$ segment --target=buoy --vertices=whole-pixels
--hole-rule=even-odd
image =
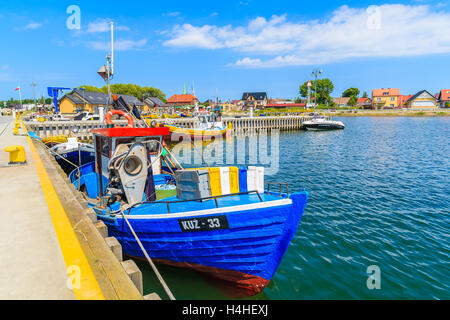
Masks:
[[[112,122],[111,118],[113,114],[124,116],[128,121],[128,127],[134,127],[134,121],[131,116],[131,115],[121,110],[111,110],[105,114],[105,121],[107,125],[107,127],[112,128],[114,127],[114,123]]]

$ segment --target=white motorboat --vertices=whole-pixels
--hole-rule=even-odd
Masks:
[[[329,120],[323,116],[314,116],[313,119],[304,122],[303,125],[307,130],[313,130],[317,131],[321,130],[333,130],[344,129],[345,127],[344,123],[340,121]]]

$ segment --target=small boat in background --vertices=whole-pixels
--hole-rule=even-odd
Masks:
[[[217,116],[213,114],[198,114],[197,117],[200,123],[198,128],[185,128],[168,124],[163,125],[168,128],[171,134],[175,133],[180,134],[189,135],[193,139],[197,137],[200,138],[207,138],[219,136],[225,137],[230,135],[231,131],[231,126],[225,126],[221,120],[218,120]]]
[[[303,123],[304,128],[308,130],[314,131],[335,130],[342,129],[346,128],[342,121],[336,121],[330,120],[325,117],[321,115],[315,115],[312,119]]]
[[[69,172],[76,168],[76,166],[81,166],[87,163],[94,161],[95,157],[95,151],[93,146],[89,144],[85,143],[81,143],[77,141],[77,138],[73,137],[68,137],[66,142],[61,143],[57,144],[50,148],[50,152],[54,155],[56,160],[61,167],[64,171]]]

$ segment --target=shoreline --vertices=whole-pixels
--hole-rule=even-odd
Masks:
[[[335,117],[446,117],[450,116],[450,111],[429,112],[423,111],[416,112],[339,112],[327,113],[331,116]]]

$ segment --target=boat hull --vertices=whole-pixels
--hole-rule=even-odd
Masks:
[[[69,172],[76,168],[76,167],[70,164],[67,160],[74,164],[79,166],[86,164],[95,160],[95,155],[93,150],[81,149],[79,155],[78,149],[74,149],[60,153],[54,157],[63,170]],[[81,164],[79,162],[81,158]]]
[[[312,131],[318,131],[333,130],[337,130],[344,129],[345,127],[345,126],[337,124],[321,124],[318,123],[314,124],[304,124],[305,129]]]
[[[254,194],[248,204],[221,207],[220,199],[218,208],[212,204],[210,209],[190,211],[180,208],[181,211],[162,214],[150,214],[154,212],[160,212],[162,203],[145,204],[135,208],[136,212],[127,215],[128,220],[137,234],[144,247],[152,258],[159,262],[200,271],[226,281],[245,291],[247,295],[253,295],[262,291],[272,278],[296,231],[307,201],[307,191],[274,200],[260,202]],[[142,259],[144,255],[123,218],[119,214],[113,219],[99,214],[98,218],[103,220],[108,226],[109,235],[117,238],[122,245],[124,254]],[[207,219],[220,221],[221,227],[216,229],[186,230],[182,223],[187,221],[191,223],[197,221],[197,226]],[[191,203],[186,205],[193,210],[197,206],[209,206],[204,203],[195,205]],[[234,201],[231,196],[222,201]],[[265,194],[266,199],[271,195]]]

